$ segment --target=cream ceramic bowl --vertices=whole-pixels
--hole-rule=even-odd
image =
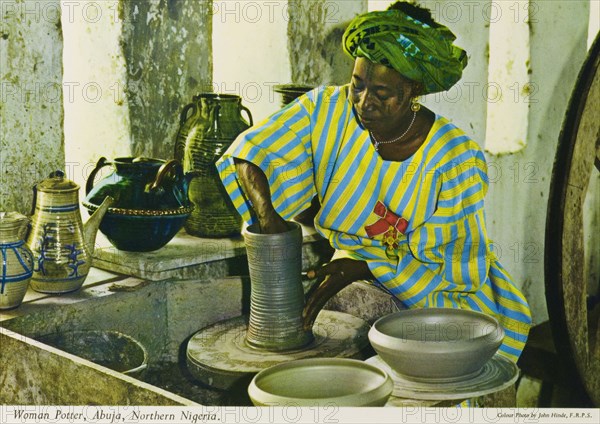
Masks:
[[[281,363],[263,370],[254,377],[249,386],[248,391],[250,398],[255,406],[384,406],[392,391],[393,383],[388,374],[374,366],[358,360],[343,358],[309,358]]]
[[[407,378],[422,381],[450,381],[467,379],[477,374],[488,360],[492,358],[500,346],[504,337],[504,331],[495,317],[474,311],[445,308],[425,308],[399,311],[383,317],[375,322],[368,333],[369,341],[382,360],[396,372]]]

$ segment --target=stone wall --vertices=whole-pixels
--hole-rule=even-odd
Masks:
[[[33,201],[32,186],[55,170],[64,168],[62,52],[62,37],[60,4],[59,0],[37,1],[0,1],[0,184],[0,210],[15,210],[29,215]]]
[[[356,15],[367,11],[367,0],[342,1],[320,0],[290,0],[288,6],[289,13],[288,32],[288,46],[290,58],[292,82],[311,85],[329,84],[340,85],[349,83],[354,61],[343,53],[341,45],[342,35],[348,23]]]
[[[179,126],[178,116],[182,108],[191,101],[192,96],[211,87],[212,75],[212,48],[211,44],[212,22],[212,1],[183,0],[122,0],[121,9],[125,18],[122,41],[122,46],[127,68],[128,79],[125,91],[128,100],[131,126],[131,151],[134,156],[140,155],[168,159],[173,157],[174,140]]]
[[[140,155],[167,159],[173,157],[173,146],[179,123],[179,113],[197,92],[212,89],[212,2],[191,0],[117,0],[109,2],[68,2],[61,8],[60,1],[16,0],[1,2],[0,63],[1,98],[0,173],[0,210],[15,210],[29,214],[33,200],[32,186],[56,169],[64,169],[69,177],[82,186],[98,158],[103,154],[111,159],[119,155]],[[63,24],[68,25],[67,56],[63,59]]]

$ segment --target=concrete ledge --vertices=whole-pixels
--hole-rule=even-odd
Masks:
[[[0,368],[0,379],[2,386],[1,404],[26,405],[154,405],[160,406],[175,405],[198,405],[189,400],[117,372],[109,370],[73,355],[68,354],[6,329],[0,327],[0,363],[8,365]]]
[[[245,258],[246,252],[243,237],[231,238],[201,238],[192,236],[181,230],[165,247],[152,252],[127,252],[116,249],[99,231],[97,238],[93,266],[102,269],[113,272],[154,281],[163,281],[169,279],[190,279],[194,278],[203,279],[217,276],[224,277],[232,275],[231,269],[238,265],[247,263]],[[325,240],[311,227],[303,226],[303,256],[310,261],[313,243]]]

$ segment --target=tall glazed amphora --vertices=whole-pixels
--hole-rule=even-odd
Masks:
[[[14,308],[20,305],[26,293],[33,271],[33,267],[34,263],[32,254],[25,242],[25,238],[29,221],[28,217],[16,212],[0,212],[0,251],[2,259],[2,266],[0,269],[0,310]]]
[[[215,163],[227,149],[238,135],[253,124],[250,111],[241,104],[241,98],[235,95],[211,93],[202,93],[193,97],[193,102],[184,107],[180,116],[180,128],[176,137],[174,158],[182,162],[185,173],[193,171],[195,175],[191,180],[188,193],[190,201],[194,204],[194,210],[184,225],[186,232],[197,237],[228,237],[240,234],[242,221],[224,188],[216,170]],[[242,112],[246,113],[248,121],[243,118]]]
[[[313,332],[304,330],[302,316],[305,300],[301,278],[302,264],[302,230],[296,222],[288,222],[288,231],[274,234],[261,234],[257,224],[251,225],[244,230],[244,238],[248,259],[251,287],[251,299],[249,323],[245,341],[251,346],[271,351],[280,351],[297,349],[313,341]]]

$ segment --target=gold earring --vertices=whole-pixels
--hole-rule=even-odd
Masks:
[[[421,106],[419,102],[417,101],[419,100],[418,96],[416,96],[411,99],[411,109],[413,112],[417,112],[420,110]]]

